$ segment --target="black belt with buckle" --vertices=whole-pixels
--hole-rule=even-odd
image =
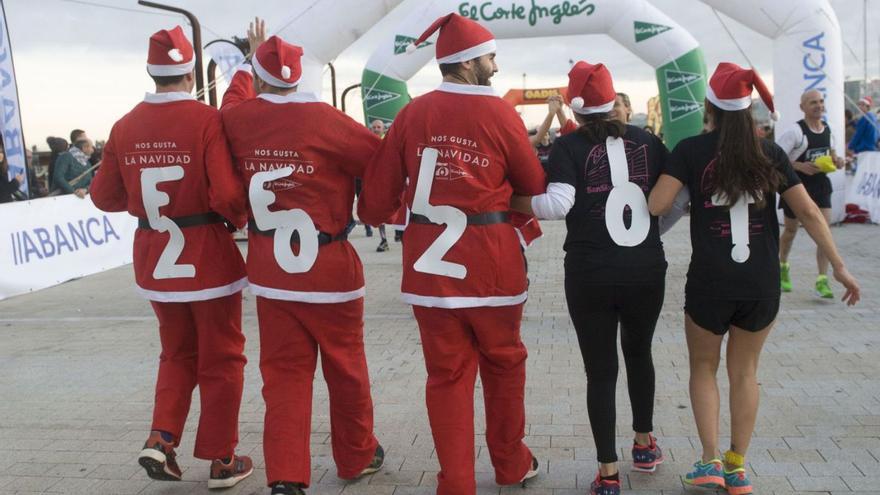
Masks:
[[[467,215],[467,225],[489,225],[509,222],[509,216],[507,211],[498,211],[496,212],[490,212],[472,215]],[[436,224],[425,216],[418,214],[411,214],[409,218],[409,222],[416,224]]]
[[[227,223],[226,218],[215,212],[211,212],[177,217],[167,217],[175,223],[179,228],[184,228],[202,225],[206,225],[218,223],[223,224]],[[138,228],[146,230],[155,230],[150,224],[147,218],[138,217]]]
[[[343,231],[342,233],[335,235],[323,232],[319,232],[318,237],[318,242],[319,246],[323,246],[332,242],[343,241],[347,240],[348,236],[347,232]],[[254,219],[249,217],[248,224],[248,230],[256,234],[266,236],[273,236],[275,231],[276,230],[262,230],[257,227]],[[293,232],[291,239],[291,244],[300,244],[299,230]]]

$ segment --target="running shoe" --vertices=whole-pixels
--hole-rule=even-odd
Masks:
[[[655,439],[652,434],[650,437],[651,444],[647,446],[643,446],[634,441],[632,452],[632,456],[633,462],[632,469],[639,472],[652,473],[656,471],[656,467],[664,462],[664,457],[662,451],[657,444]]]
[[[790,274],[790,263],[780,263],[781,288],[782,292],[792,292],[792,284]]]
[[[522,486],[525,487],[527,480],[534,478],[539,474],[539,463],[537,459],[533,456],[531,465],[529,469],[525,474],[521,480]]]
[[[590,491],[590,495],[620,495],[621,491],[619,481],[611,480],[603,480],[599,474],[597,474],[596,478],[591,484]]]
[[[376,249],[377,252],[386,252],[390,249],[386,239],[382,239],[380,243]]]
[[[826,299],[833,299],[834,295],[829,285],[829,281],[827,275],[819,275],[816,280],[815,285],[816,294],[820,297]]]
[[[228,488],[232,487],[253,473],[253,463],[250,457],[233,455],[232,457],[224,459],[216,459],[212,461],[208,483],[208,489]]]
[[[355,479],[371,474],[378,472],[382,467],[384,463],[385,454],[382,445],[377,445],[374,456],[369,464],[357,475]]]
[[[741,467],[730,471],[724,470],[724,479],[727,492],[731,495],[749,495],[753,493],[753,490],[749,479],[745,472],[745,468]]]
[[[283,482],[277,482],[272,485],[271,495],[306,495],[302,488],[300,484],[296,483],[281,481]]]
[[[725,488],[725,480],[722,462],[718,459],[714,459],[707,463],[703,463],[699,461],[694,464],[694,470],[686,475],[684,481],[686,484],[697,487],[710,489]]]
[[[158,431],[152,431],[144,445],[138,459],[139,464],[146,470],[147,474],[151,479],[163,481],[180,481],[182,477],[182,473],[176,461],[176,455],[173,442],[167,442],[162,438],[162,434]]]

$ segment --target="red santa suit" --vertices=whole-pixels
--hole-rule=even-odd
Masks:
[[[243,260],[223,220],[242,227],[246,220],[246,205],[241,193],[243,186],[230,157],[218,110],[196,101],[189,93],[150,93],[112,128],[99,170],[91,186],[91,197],[97,207],[105,211],[126,211],[140,219],[134,242],[134,266],[137,290],[150,301],[159,321],[161,346],[152,429],[171,433],[179,444],[195,385],[200,387],[201,410],[194,454],[199,459],[217,459],[231,456],[238,441],[238,417],[246,359],[243,353],[245,339],[241,331],[241,291],[247,284]],[[169,75],[167,65],[147,65],[152,75]],[[188,44],[179,27],[170,33]]]
[[[283,96],[265,93],[253,98],[251,73],[239,69],[223,99],[222,118],[234,158],[248,185],[250,212],[247,265],[251,290],[256,295],[261,341],[260,365],[266,409],[264,447],[268,484],[285,481],[309,485],[311,472],[309,447],[313,379],[319,352],[329,393],[332,449],[340,478],[356,478],[371,461],[379,443],[373,434],[373,409],[363,341],[363,309],[364,281],[362,264],[353,246],[345,239],[345,228],[352,216],[355,177],[361,177],[366,164],[381,142],[366,128],[311,94],[294,92]],[[260,46],[254,58],[254,72],[263,81],[277,87],[293,88],[299,78],[301,49],[273,37]]]
[[[412,213],[403,246],[402,298],[412,306],[420,331],[428,375],[425,400],[441,470],[438,476],[438,495],[473,495],[476,491],[474,472],[474,427],[473,404],[475,378],[479,369],[483,384],[486,413],[486,439],[498,484],[518,483],[530,469],[533,456],[524,443],[524,395],[526,350],[519,333],[523,304],[528,294],[523,252],[515,230],[508,220],[511,194],[530,195],[544,192],[545,174],[528,140],[526,129],[513,107],[497,96],[491,87],[442,83],[438,89],[415,99],[401,111],[367,169],[357,213],[369,223],[386,221],[398,207],[401,190]],[[439,63],[454,63],[495,52],[493,36],[482,27],[453,13],[438,20],[416,43],[420,43],[442,25],[436,46]]]

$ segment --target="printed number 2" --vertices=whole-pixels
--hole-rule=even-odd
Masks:
[[[275,230],[273,252],[279,266],[287,273],[304,273],[309,271],[317,259],[319,247],[318,232],[310,216],[303,209],[293,209],[278,211],[270,211],[268,207],[276,201],[275,193],[265,188],[265,184],[277,179],[291,175],[294,171],[290,166],[274,170],[256,173],[252,176],[249,186],[249,197],[256,225],[261,230]],[[298,255],[293,254],[291,243],[294,232],[299,232],[300,250]]]
[[[185,237],[180,227],[169,218],[159,214],[159,208],[170,203],[170,198],[168,194],[157,189],[157,185],[162,182],[177,181],[184,177],[184,168],[180,166],[173,166],[169,167],[147,168],[141,171],[141,189],[144,206],[150,226],[154,230],[161,232],[169,232],[170,236],[168,243],[159,258],[153,272],[153,278],[158,279],[181,278],[193,278],[195,274],[195,267],[191,264],[176,264],[183,251],[185,243]]]
[[[627,162],[624,143],[622,139],[610,137],[606,139],[606,146],[613,187],[606,202],[605,219],[608,232],[613,241],[620,246],[637,246],[645,240],[649,232],[651,224],[647,203],[644,193],[639,186],[629,181],[629,168]],[[624,222],[624,212],[627,205],[631,210],[631,224],[628,229]]]
[[[755,203],[754,198],[749,195],[743,194],[735,205],[731,206],[729,211],[730,215],[730,221],[731,235],[733,246],[731,252],[731,258],[738,263],[744,263],[750,258],[749,237],[749,204]],[[722,194],[715,194],[712,198],[713,205],[719,206],[727,204],[727,198]]]
[[[430,148],[424,148],[422,155],[412,208],[412,212],[427,217],[432,223],[445,224],[446,228],[414,264],[414,270],[422,273],[445,276],[458,279],[464,279],[467,273],[467,269],[464,265],[443,261],[443,257],[462,236],[467,226],[467,216],[459,209],[449,206],[434,206],[429,203],[438,156],[438,150]]]

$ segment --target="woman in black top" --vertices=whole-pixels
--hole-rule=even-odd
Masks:
[[[580,62],[571,70],[568,96],[574,96],[571,105],[580,126],[577,131],[558,138],[553,145],[547,172],[549,184],[547,193],[525,202],[517,200],[515,205],[546,219],[566,219],[567,235],[565,242],[565,288],[568,307],[577,335],[587,375],[587,402],[590,421],[598,453],[599,473],[591,488],[591,494],[612,495],[620,492],[615,439],[615,391],[618,372],[617,329],[620,324],[622,348],[626,366],[635,437],[633,448],[633,469],[652,473],[664,458],[652,435],[655,379],[651,351],[653,333],[663,304],[666,263],[656,218],[648,215],[647,194],[658,178],[668,152],[658,138],[636,127],[623,124],[610,116],[616,96],[609,73],[604,66]]]
[[[783,151],[774,143],[757,138],[750,110],[752,89],[756,88],[771,111],[774,104],[764,84],[755,72],[722,62],[713,76],[707,90],[706,113],[715,130],[681,141],[671,153],[662,176],[649,196],[650,213],[657,215],[665,213],[681,189],[687,186],[691,200],[691,229],[692,257],[686,284],[685,325],[690,362],[690,396],[704,454],[684,480],[691,485],[713,488],[724,487],[733,495],[753,493],[744,469],[745,456],[755,424],[758,404],[757,369],[759,355],[779,310],[779,228],[776,212],[776,193],[779,192],[832,263],[835,277],[848,289],[844,299],[850,306],[859,300],[859,286],[843,265],[822,214],[808,196]],[[730,385],[731,445],[722,462],[718,457],[719,394],[716,379],[724,334],[729,331],[727,366]]]
[[[13,195],[20,187],[24,180],[23,174],[16,174],[13,178],[9,178],[8,165],[5,150],[2,146],[2,141],[0,141],[0,203],[4,203],[13,201]]]

